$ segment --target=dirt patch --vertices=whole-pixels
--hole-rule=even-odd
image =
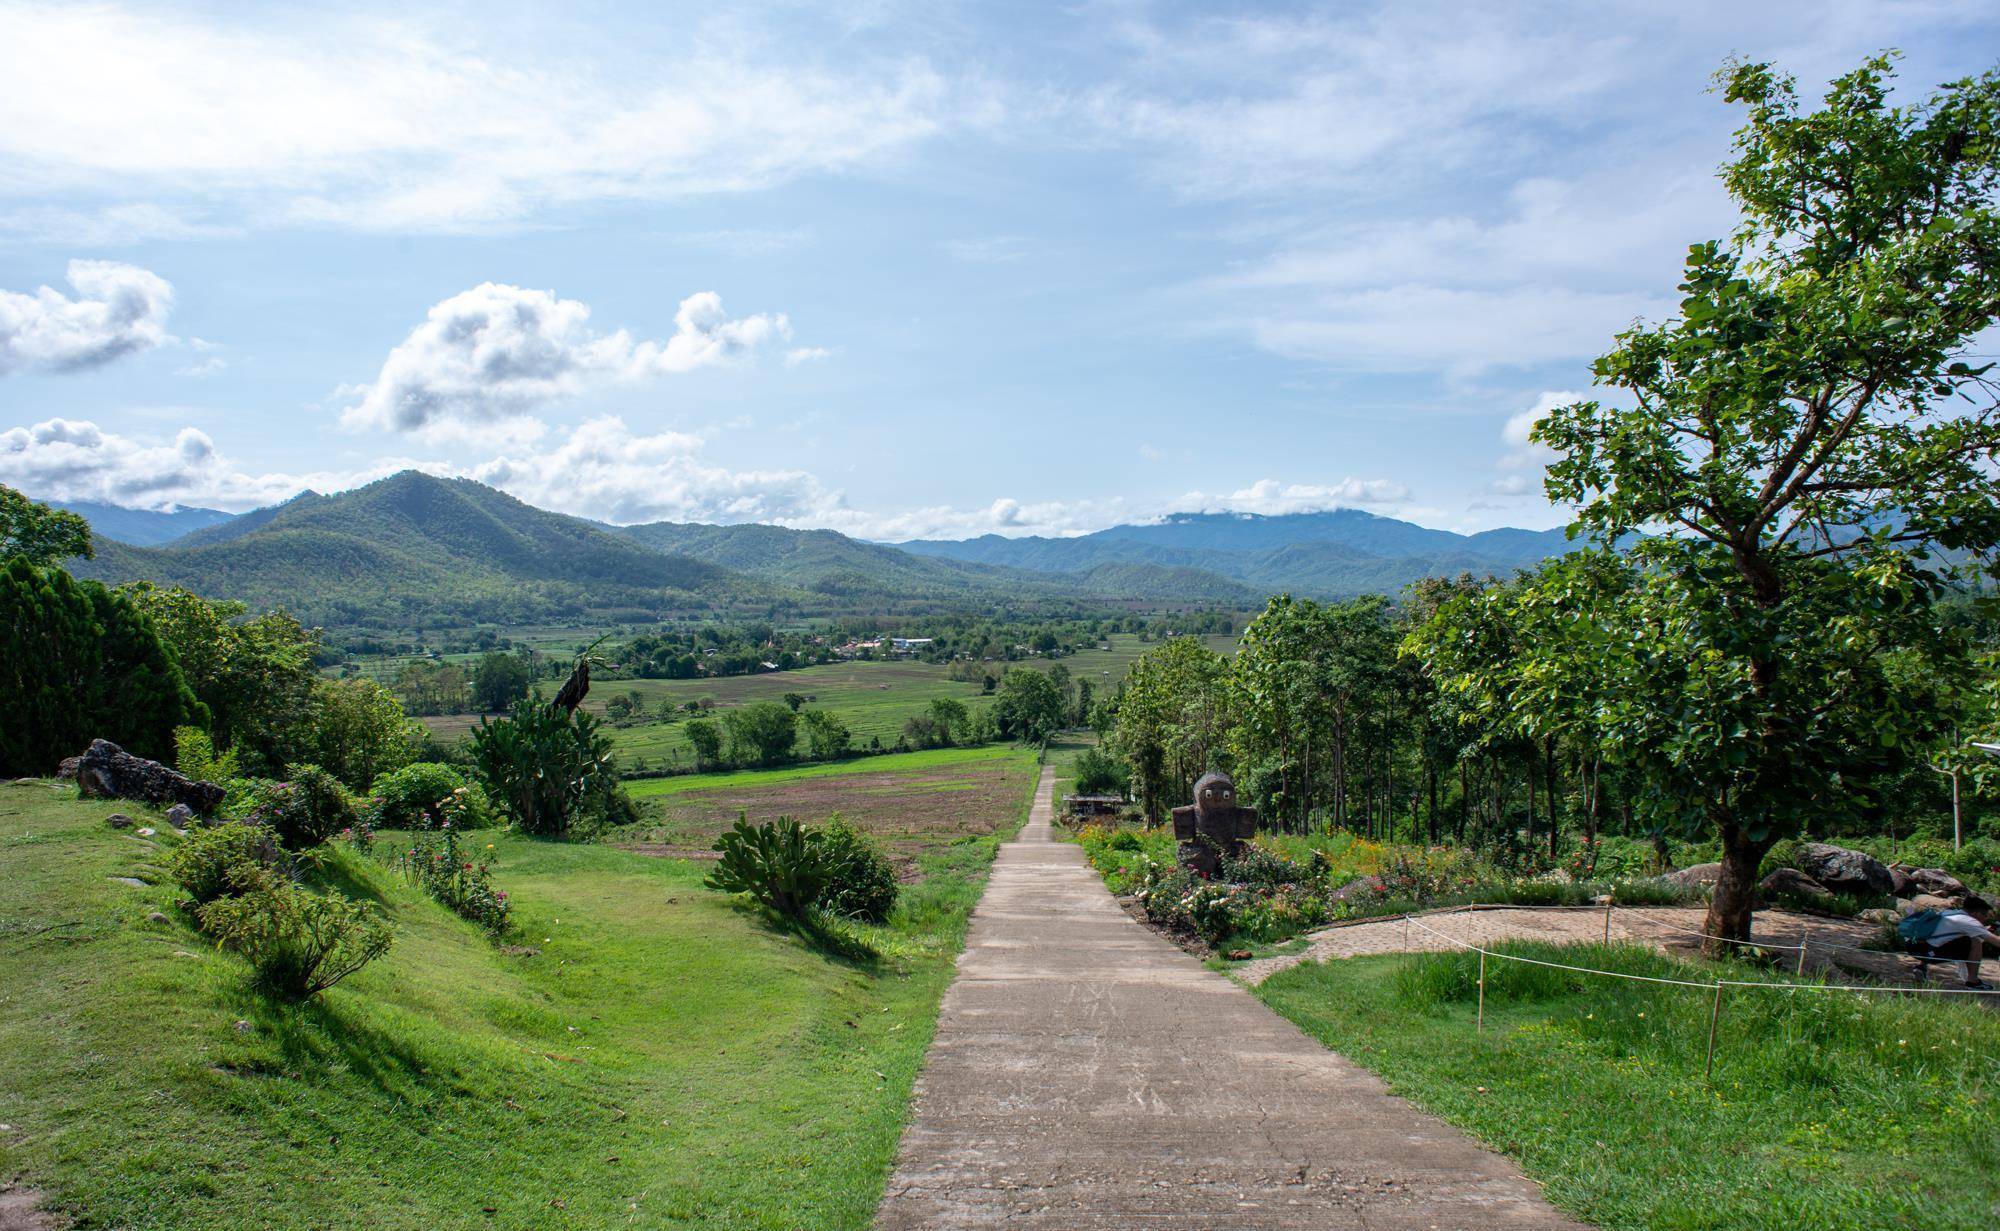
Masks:
[[[754,824],[786,816],[810,823],[821,823],[836,814],[883,845],[904,881],[917,879],[920,854],[963,837],[988,835],[1017,820],[1034,768],[1012,761],[987,761],[912,770],[830,775],[757,786],[719,785],[641,801],[649,823],[625,848],[646,854],[692,859],[713,858],[712,843],[743,814]]]
[[[0,1187],[0,1231],[59,1231],[72,1225],[68,1218],[42,1208],[44,1195],[40,1190],[22,1186],[6,1185]]]

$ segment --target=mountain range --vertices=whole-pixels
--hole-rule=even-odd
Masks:
[[[263,607],[281,606],[329,628],[400,629],[486,623],[651,622],[685,615],[738,613],[774,617],[956,608],[1080,608],[1114,602],[1253,607],[1277,590],[1330,599],[1397,590],[1422,577],[1466,572],[1503,575],[1570,548],[1561,531],[1496,530],[1465,536],[1356,510],[1270,516],[1228,513],[1182,514],[1071,538],[1001,538],[872,543],[827,530],[670,523],[613,526],[539,509],[478,482],[406,472],[331,497],[312,492],[240,516],[190,509],[141,516],[109,505],[75,505],[99,533],[97,559],[74,562],[78,573],[110,581],[152,579]]]

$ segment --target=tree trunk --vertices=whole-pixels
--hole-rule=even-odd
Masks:
[[[1438,842],[1438,794],[1437,769],[1434,757],[1427,755],[1425,761],[1428,796],[1427,827],[1429,844],[1435,846]]]
[[[1556,745],[1553,737],[1545,737],[1544,744],[1545,795],[1549,822],[1549,854],[1552,861],[1557,857],[1561,813],[1558,804],[1559,775],[1556,758]]]
[[[1713,958],[1727,956],[1743,948],[1730,942],[1750,939],[1759,864],[1771,842],[1752,842],[1734,820],[1725,820],[1717,826],[1723,842],[1720,873],[1703,930],[1709,935],[1703,942],[1703,955]]]

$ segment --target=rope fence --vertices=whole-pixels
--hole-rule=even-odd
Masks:
[[[1487,960],[1493,959],[1587,975],[1658,985],[1713,991],[1705,1061],[1705,1075],[1712,1078],[1714,1060],[1725,989],[1735,988],[1790,992],[1807,991],[1915,995],[2000,996],[2000,990],[1883,984],[1782,983],[1733,979],[1689,980],[1583,967],[1502,952],[1453,937],[1406,913],[1403,918],[1406,948],[1409,929],[1414,927],[1458,948],[1478,955],[1477,992],[1475,1031],[1483,1034]],[[1437,915],[1484,909],[1580,909],[1571,907],[1547,908],[1483,905],[1442,910]],[[1611,909],[1607,907],[1594,906],[1583,909],[1605,910],[1608,938]],[[1774,948],[1797,949],[1803,951],[1805,945],[1768,945]],[[1711,935],[1679,927],[1696,935]],[[1876,954],[1883,951],[1857,950]],[[1676,927],[1665,921],[1654,921]]]

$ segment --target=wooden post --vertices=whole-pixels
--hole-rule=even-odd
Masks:
[[[1604,944],[1608,946],[1613,906],[1608,901],[1605,907],[1604,926]]]
[[[1483,1033],[1483,1014],[1486,956],[1485,952],[1482,948],[1479,952],[1478,977],[1478,1002],[1476,1022],[1476,1033]]]
[[[1403,936],[1402,947],[1405,951],[1409,950],[1410,917],[1406,911],[1403,916]]]
[[[1802,976],[1805,969],[1810,940],[1810,923],[1804,925],[1797,969],[1797,974]]]
[[[1705,1070],[1705,1078],[1712,1078],[1713,1060],[1724,984],[1719,980],[1715,986],[1715,994],[1712,1009]]]

